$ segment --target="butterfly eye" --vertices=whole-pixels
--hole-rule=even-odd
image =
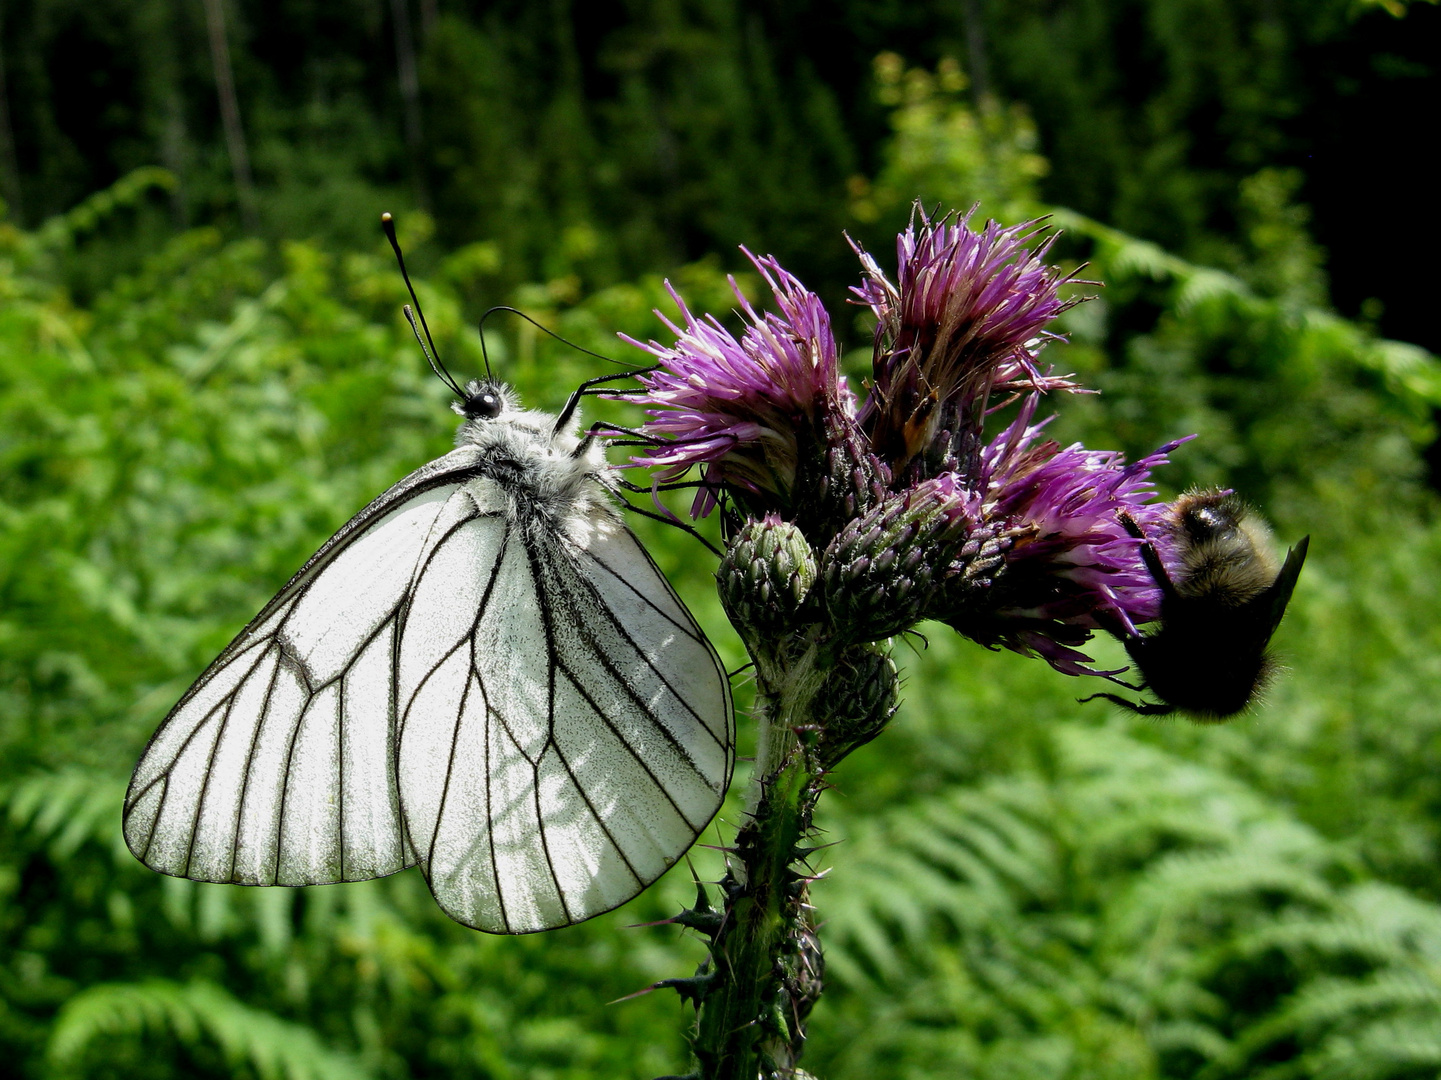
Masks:
[[[463,406],[463,413],[467,418],[495,419],[502,410],[502,401],[498,395],[490,391],[483,391],[467,398]]]

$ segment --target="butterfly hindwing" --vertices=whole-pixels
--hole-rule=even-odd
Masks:
[[[522,514],[504,524],[459,528],[428,563],[401,636],[400,792],[409,836],[439,904],[456,920],[492,932],[528,932],[575,922],[622,904],[663,873],[695,840],[717,809],[730,777],[733,720],[725,675],[710,645],[629,530],[606,504],[590,503],[585,511],[559,521]],[[454,587],[465,592],[472,623],[451,618],[440,631],[415,619]],[[480,548],[488,554],[490,573],[464,585],[452,586]]]

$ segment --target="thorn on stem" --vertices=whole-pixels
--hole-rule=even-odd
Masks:
[[[715,975],[711,973],[684,978],[675,978],[658,981],[646,990],[668,988],[676,990],[682,999],[692,1004],[698,1009],[701,1002],[715,982]]]

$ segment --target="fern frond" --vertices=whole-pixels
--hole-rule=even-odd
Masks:
[[[1408,1015],[1429,1017],[1432,1026],[1441,1015],[1441,983],[1418,972],[1383,972],[1364,980],[1331,978],[1316,980],[1303,987],[1279,1013],[1248,1030],[1237,1046],[1242,1055],[1253,1054],[1263,1047],[1285,1038],[1319,1033],[1324,1038],[1341,1037],[1402,1021]]]
[[[1175,853],[1155,862],[1110,909],[1110,934],[1116,942],[1138,942],[1181,912],[1207,915],[1206,921],[1213,924],[1227,917],[1226,907],[1236,901],[1269,896],[1268,905],[1305,904],[1310,910],[1325,909],[1334,899],[1334,892],[1314,865],[1299,865],[1265,843],[1249,843],[1239,837],[1231,852]],[[1317,837],[1316,849],[1311,854],[1319,856],[1324,852]]]
[[[837,824],[837,833],[848,837],[844,867],[848,887],[826,904],[827,938],[836,973],[848,978],[894,980],[915,967],[904,954],[929,947],[938,923],[964,935],[1018,922],[1018,901],[1032,900],[1032,888],[1052,895],[1056,888],[1056,858],[1039,827],[1014,814],[1006,798],[1007,786],[1001,782],[980,791],[954,790],[869,820]]]
[[[1369,1045],[1383,1025],[1422,1029],[1441,1016],[1441,991],[1433,975],[1441,955],[1441,909],[1385,885],[1336,886],[1337,873],[1350,866],[1342,850],[1232,777],[1107,730],[1057,731],[1051,777],[1012,777],[928,794],[862,820],[828,822],[832,833],[847,837],[844,862],[830,881],[846,888],[822,893],[830,969],[838,990],[882,991],[898,1001],[894,1031],[860,1037],[843,1058],[876,1062],[901,1045],[918,1048],[936,1024],[973,1034],[971,1049],[952,1061],[965,1074],[1011,1076],[990,1057],[1004,1046],[1015,1061],[1041,1061],[1061,1047],[1090,1061],[1086,1032],[1099,1025],[1133,1033],[1160,1060],[1180,1062],[1178,1074],[1224,1079],[1252,1075],[1267,1048],[1295,1044],[1286,1062],[1271,1064],[1274,1080],[1319,1076],[1321,1067],[1342,1069],[1346,1046]],[[1412,1038],[1406,1060],[1421,1062],[1429,1051]],[[1278,969],[1278,950],[1291,959]]]
[[[48,1058],[58,1070],[75,1065],[94,1042],[103,1038],[139,1038],[164,1034],[192,1047],[206,1041],[216,1045],[232,1068],[248,1067],[262,1080],[365,1080],[370,1074],[357,1061],[324,1045],[313,1029],[247,1005],[213,984],[204,982],[180,983],[159,979],[136,983],[95,984],[69,1000],[61,1010],[48,1041]]]
[[[1232,1044],[1212,1027],[1192,1020],[1178,1020],[1154,1024],[1147,1029],[1148,1040],[1153,1049],[1161,1053],[1186,1050],[1207,1061],[1230,1058]]]
[[[1394,1020],[1371,1025],[1356,1038],[1336,1037],[1328,1040],[1321,1054],[1308,1055],[1317,1080],[1385,1080],[1437,1075],[1441,1070],[1441,1030],[1434,1013],[1428,1016]]]
[[[6,789],[0,788],[0,796],[12,824],[21,831],[30,833],[57,862],[66,860],[88,840],[98,841],[117,855],[124,853],[128,861],[119,823],[119,811],[125,791],[125,782],[109,774],[78,768],[71,768],[60,771],[36,773],[17,781]]]
[[[1280,949],[1299,963],[1319,957],[1355,960],[1378,966],[1391,965],[1441,967],[1441,907],[1421,900],[1383,882],[1363,882],[1345,889],[1329,912],[1319,916],[1284,917],[1258,928],[1238,939],[1233,946],[1239,956],[1256,955],[1271,949]]]

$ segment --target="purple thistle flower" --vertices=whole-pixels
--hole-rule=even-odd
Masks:
[[[698,518],[710,512],[722,487],[775,499],[787,505],[801,456],[823,442],[828,413],[854,416],[854,399],[837,369],[837,347],[828,315],[818,298],[771,258],[760,259],[745,251],[771,290],[782,315],[757,313],[731,278],[732,289],[749,324],[739,342],[714,316],[696,317],[668,282],[666,288],[680,310],[683,327],[656,313],[677,338],[672,347],[623,339],[652,354],[661,364],[658,370],[639,376],[644,391],[618,397],[650,405],[645,432],[658,438],[656,445],[634,459],[636,465],[658,468],[657,483],[678,477],[699,464],[703,483],[691,512]]]
[[[1169,542],[1160,525],[1167,506],[1155,502],[1150,470],[1168,462],[1168,454],[1187,439],[1171,442],[1130,465],[1117,452],[1088,450],[1078,444],[1062,449],[1055,441],[1036,442],[1046,422],[1032,423],[1039,395],[1028,397],[1016,419],[981,452],[981,478],[990,522],[1013,540],[1006,551],[992,610],[982,619],[968,618],[963,632],[983,641],[1042,656],[1057,669],[1070,674],[1116,674],[1088,669],[1091,658],[1074,649],[1099,628],[1126,637],[1161,614],[1161,592],[1139,557],[1139,543],[1120,523],[1123,513],[1148,533],[1164,560],[1169,561]]]
[[[923,617],[936,600],[937,589],[950,573],[967,573],[981,553],[981,545],[973,543],[983,510],[981,495],[955,474],[943,474],[889,494],[868,511],[847,522],[825,548],[819,568],[826,581],[828,606],[839,636],[862,641],[877,640],[904,631]]]
[[[971,229],[970,214],[933,220],[918,210],[898,240],[899,284],[891,284],[872,257],[857,248],[866,279],[854,292],[877,316],[872,391],[859,411],[837,367],[837,346],[820,300],[773,260],[750,257],[774,295],[779,314],[760,314],[736,291],[748,326],[739,341],[712,316],[696,317],[672,291],[683,318],[673,346],[635,343],[659,360],[659,369],[641,376],[643,391],[622,396],[649,406],[645,431],[658,439],[634,463],[657,468],[656,482],[673,480],[698,464],[703,480],[692,514],[708,513],[724,487],[753,522],[770,514],[812,546],[822,578],[815,602],[791,614],[803,622],[824,610],[836,640],[875,641],[933,617],[982,643],[1040,656],[1067,674],[1099,674],[1079,648],[1099,629],[1127,639],[1161,615],[1161,593],[1122,519],[1141,527],[1165,564],[1175,563],[1164,504],[1155,503],[1149,474],[1179,442],[1128,465],[1120,454],[1043,441],[1035,415],[1043,392],[1082,388],[1037,366],[1039,348],[1057,336],[1044,327],[1070,304],[1058,295],[1063,272],[1042,262],[1051,240],[1030,251],[1041,223]],[[1019,397],[1017,417],[987,444],[985,418]]]
[[[993,391],[1076,389],[1076,383],[1038,370],[1034,358],[1046,339],[1056,337],[1042,328],[1072,303],[1061,299],[1057,288],[1067,278],[1041,261],[1054,238],[1047,238],[1034,253],[1025,246],[1043,230],[1040,219],[1007,229],[989,221],[980,233],[968,227],[975,207],[964,216],[933,221],[919,207],[897,243],[899,285],[890,283],[872,256],[852,243],[867,275],[864,283],[852,292],[877,315],[872,390],[858,417],[881,459],[890,465],[898,481],[917,471],[922,475],[973,469],[982,419]]]

